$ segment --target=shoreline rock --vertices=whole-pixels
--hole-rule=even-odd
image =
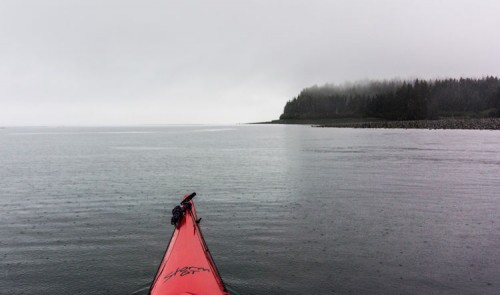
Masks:
[[[339,123],[315,125],[314,127],[345,128],[371,128],[394,129],[452,129],[475,130],[500,130],[500,118],[482,118],[478,119],[450,119],[428,120],[402,121],[388,121],[366,122]]]

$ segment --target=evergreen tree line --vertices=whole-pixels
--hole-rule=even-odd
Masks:
[[[298,96],[287,102],[280,119],[325,119],[348,118],[379,118],[389,120],[408,120],[437,119],[443,117],[500,117],[500,80],[496,77],[487,77],[480,79],[461,78],[457,79],[423,80],[401,81],[397,80],[387,81],[376,81],[338,86],[333,85],[315,86],[303,90]]]

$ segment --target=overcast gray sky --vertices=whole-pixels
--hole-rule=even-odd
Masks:
[[[119,125],[207,123],[238,123],[276,119],[281,113],[286,102],[308,86],[368,79],[465,77],[500,76],[500,0],[376,0],[317,1],[313,0],[251,1],[223,0],[136,1],[122,0],[0,0],[0,126],[23,125]]]

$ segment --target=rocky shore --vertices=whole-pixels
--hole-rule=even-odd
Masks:
[[[324,127],[347,128],[386,128],[409,129],[465,129],[488,130],[500,130],[500,118],[482,118],[478,119],[450,119],[428,120],[404,121],[387,121],[365,122],[334,123],[326,124],[316,125],[313,127]]]

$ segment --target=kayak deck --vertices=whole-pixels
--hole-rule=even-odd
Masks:
[[[229,295],[220,276],[204,239],[197,221],[197,217],[193,201],[190,199],[191,208],[186,209],[184,216],[177,225],[150,289],[149,294],[153,295],[188,294],[196,295],[207,294],[216,294]]]

